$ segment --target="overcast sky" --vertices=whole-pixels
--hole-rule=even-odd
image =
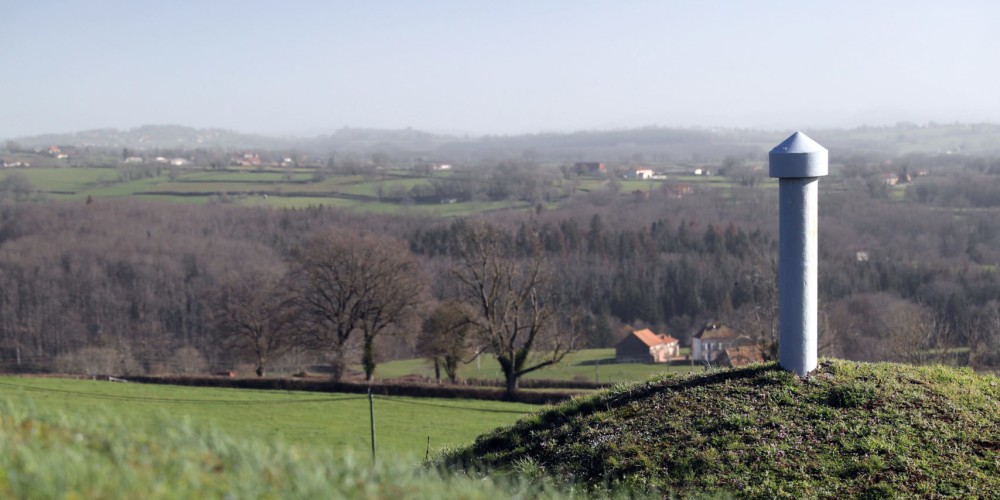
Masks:
[[[0,0],[0,137],[155,124],[219,127],[245,132],[314,134],[344,127],[412,128],[441,132],[508,134],[647,126],[754,127],[787,130],[809,127],[875,125],[899,122],[1000,121],[1000,1],[968,1],[808,1],[589,1],[585,0],[491,1],[209,1]]]

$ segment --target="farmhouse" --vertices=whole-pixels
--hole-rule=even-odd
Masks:
[[[708,322],[692,339],[692,359],[696,361],[716,362],[725,350],[729,348],[749,345],[753,345],[753,341],[748,337],[727,326],[712,322]]]
[[[644,168],[639,168],[635,169],[632,169],[625,173],[625,177],[632,179],[649,179],[654,177],[654,173],[652,169]]]
[[[899,175],[892,173],[883,173],[879,175],[880,182],[888,186],[894,186],[898,184],[899,180]]]
[[[258,153],[250,152],[246,152],[240,157],[233,158],[230,163],[231,165],[240,166],[257,166],[261,165],[261,161],[260,157]]]
[[[668,334],[657,334],[648,329],[643,329],[630,332],[625,338],[616,345],[616,362],[623,363],[664,363],[679,357],[679,341]]]

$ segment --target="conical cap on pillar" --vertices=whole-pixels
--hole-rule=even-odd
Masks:
[[[828,150],[801,132],[796,132],[769,152],[769,177],[784,178],[804,178],[824,176],[828,175]]]

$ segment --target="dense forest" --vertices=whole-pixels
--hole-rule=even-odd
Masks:
[[[622,194],[613,178],[601,189],[566,197],[557,205],[539,203],[533,210],[503,211],[453,219],[352,213],[326,208],[276,210],[215,204],[196,206],[128,201],[65,202],[37,201],[8,185],[0,186],[0,361],[9,371],[142,372],[156,373],[221,371],[244,365],[291,371],[331,362],[332,352],[347,357],[337,369],[361,362],[370,377],[377,361],[421,355],[419,327],[441,304],[457,299],[456,273],[468,244],[483,227],[500,236],[507,260],[544,263],[557,328],[573,333],[575,346],[613,346],[624,325],[654,327],[687,342],[705,321],[721,321],[739,328],[773,352],[776,327],[777,193],[771,179],[743,159],[731,157],[720,163],[720,173],[738,181],[729,189],[698,188],[681,196],[669,188]],[[921,154],[894,158],[859,155],[843,157],[820,187],[820,354],[861,360],[942,361],[995,370],[1000,366],[1000,286],[996,283],[1000,256],[1000,162],[996,158]],[[359,324],[340,338],[331,327],[338,321],[320,308],[302,309],[305,300],[324,291],[305,287],[316,268],[317,240],[325,249],[348,240],[338,256],[355,247],[366,248],[365,256],[382,255],[384,266],[406,262],[397,272],[414,282],[395,321],[381,325]],[[568,169],[522,161],[498,163],[477,173],[498,197],[542,199],[551,179],[570,179]],[[270,346],[243,342],[233,317],[256,313],[256,336],[290,338]],[[900,185],[890,186],[877,176],[886,169],[899,173]],[[467,350],[487,352],[486,346],[466,345]]]

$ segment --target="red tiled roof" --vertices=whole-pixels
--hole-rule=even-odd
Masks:
[[[639,338],[644,343],[649,346],[652,346],[677,342],[679,341],[668,334],[656,334],[648,329],[639,330],[633,331],[632,334]]]

